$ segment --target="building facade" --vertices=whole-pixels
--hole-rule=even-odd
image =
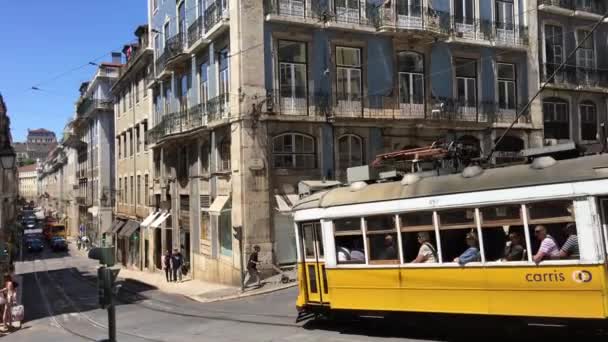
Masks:
[[[0,270],[3,274],[11,272],[12,265],[19,241],[18,239],[19,233],[16,226],[17,212],[17,200],[19,191],[18,186],[18,176],[15,158],[10,164],[5,160],[4,155],[11,155],[16,158],[14,150],[12,146],[12,137],[10,129],[10,120],[7,107],[1,94],[0,95],[0,152],[3,156],[0,161]]]
[[[115,137],[114,124],[114,107],[111,88],[120,75],[121,57],[119,53],[113,53],[113,59],[111,63],[101,63],[91,81],[82,84],[80,88],[80,96],[76,104],[76,112],[64,133],[63,146],[73,150],[71,157],[66,155],[68,162],[73,164],[74,179],[72,191],[74,200],[70,209],[68,209],[69,215],[77,220],[78,231],[82,234],[86,234],[96,244],[101,244],[102,240],[111,228],[115,189],[114,182],[115,176],[114,141]]]
[[[141,238],[140,224],[154,211],[150,209],[150,189],[152,180],[151,167],[151,152],[148,148],[145,138],[148,128],[152,106],[151,91],[148,86],[149,77],[153,72],[153,51],[149,43],[149,34],[147,25],[136,28],[137,43],[124,46],[123,52],[126,63],[120,70],[120,75],[112,87],[112,91],[115,102],[114,108],[115,132],[115,160],[116,170],[114,183],[116,187],[114,194],[115,204],[115,219],[112,230],[116,241],[118,262],[128,266],[134,266],[141,269],[149,267],[147,254],[140,252],[149,250],[149,241]]]
[[[38,129],[28,130],[28,134],[25,142],[18,142],[13,145],[17,154],[17,161],[19,165],[23,165],[27,163],[33,163],[39,160],[44,161],[48,155],[57,145],[57,140],[54,132],[41,128]]]
[[[165,1],[149,0],[150,35],[154,50],[153,115],[148,135],[153,161],[153,204],[165,212],[147,228],[152,264],[161,269],[160,251],[181,247],[192,265],[193,277],[235,284],[240,281],[241,259],[257,244],[264,262],[277,265],[295,262],[295,241],[289,209],[298,196],[298,182],[308,180],[346,180],[346,168],[370,163],[377,154],[414,146],[426,146],[442,138],[465,145],[477,155],[487,154],[539,85],[538,31],[536,15],[528,10],[535,0],[395,0],[391,1],[273,0],[193,0]],[[537,99],[518,120],[492,157],[497,164],[517,157],[521,149],[543,145],[541,99]]]
[[[31,165],[23,166],[18,168],[19,188],[19,195],[23,198],[28,201],[36,201],[38,197],[38,164],[32,164]]]
[[[538,0],[538,11],[539,65],[541,84],[545,84],[547,88],[541,93],[545,144],[554,144],[574,141],[590,154],[601,150],[601,137],[606,137],[606,133],[601,130],[608,117],[608,44],[608,21],[604,21],[595,32],[591,33],[594,24],[599,21],[608,9],[607,1],[597,0],[576,1]],[[565,67],[557,71],[557,66],[566,61]],[[581,48],[574,52],[579,43]],[[550,78],[555,72],[555,78]]]

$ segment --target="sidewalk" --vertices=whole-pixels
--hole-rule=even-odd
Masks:
[[[291,287],[297,285],[295,269],[288,271],[282,273],[289,278],[289,282],[285,283],[282,282],[282,274],[275,275],[262,280],[260,288],[254,285],[247,287],[242,293],[241,288],[227,285],[186,278],[180,283],[173,282],[167,283],[164,272],[153,272],[141,271],[122,267],[117,277],[121,280],[130,280],[142,283],[158,289],[163,292],[180,295],[199,302],[213,302],[223,300],[233,299],[268,293]],[[84,250],[78,250],[73,247],[70,251],[86,258],[88,252]]]

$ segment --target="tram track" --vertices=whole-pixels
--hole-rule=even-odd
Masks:
[[[246,313],[229,311],[215,310],[205,310],[209,315],[191,312],[186,312],[182,310],[160,308],[141,302],[146,301],[159,304],[168,307],[174,307],[174,303],[144,296],[129,288],[128,285],[123,284],[118,293],[113,297],[123,304],[128,304],[137,306],[150,311],[182,317],[222,321],[226,321],[238,323],[273,326],[286,327],[295,327],[300,328],[301,324],[290,323],[267,322],[249,319],[240,319],[227,316],[232,315],[259,317],[265,317],[271,319],[277,319],[292,318],[296,320],[297,316],[276,315],[272,314],[252,313]],[[93,288],[97,289],[97,282],[90,279],[84,276],[74,268],[74,266],[68,264],[65,258],[61,258],[64,268],[68,269],[70,274],[73,278],[86,283]],[[210,314],[216,314],[222,316],[214,316]],[[133,300],[130,296],[136,297]]]
[[[84,339],[90,341],[99,341],[99,335],[106,336],[108,329],[107,325],[94,319],[90,316],[83,312],[82,308],[68,295],[56,278],[52,277],[45,259],[37,259],[39,263],[43,263],[43,270],[37,269],[36,260],[31,260],[35,281],[47,312],[52,322],[57,326],[70,334]],[[81,332],[82,329],[76,329],[57,318],[60,314],[57,313],[49,299],[50,295],[49,288],[52,288],[57,296],[51,296],[55,298],[62,298],[72,310],[71,310],[77,317],[81,318],[80,322],[86,322],[87,326],[100,330],[99,334],[94,337],[89,334]],[[116,334],[146,341],[157,342],[161,342],[161,340],[123,330],[118,330]],[[40,278],[39,273],[43,273],[48,282],[44,283],[48,286],[43,286]]]

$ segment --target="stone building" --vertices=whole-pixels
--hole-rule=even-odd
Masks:
[[[518,112],[539,87],[537,29],[534,0],[403,0],[381,1],[363,0],[343,1],[321,0],[181,0],[174,2],[149,0],[149,27],[154,50],[153,113],[148,139],[153,153],[153,204],[164,211],[148,228],[151,264],[161,268],[160,251],[182,247],[192,266],[194,277],[229,283],[239,283],[242,259],[256,243],[261,246],[264,263],[282,264],[295,262],[295,242],[292,222],[288,213],[291,205],[298,197],[298,182],[309,180],[346,180],[346,168],[369,163],[379,153],[429,144],[439,139],[459,142],[478,155],[487,154],[497,139],[515,119]],[[541,101],[537,100],[517,122],[492,158],[496,164],[518,158],[518,150],[543,145]]]
[[[10,120],[7,107],[1,94],[0,95],[0,271],[3,274],[9,271],[15,256],[18,235],[16,223],[17,213],[18,181],[17,175],[16,155],[12,146],[12,137],[10,129]]]
[[[149,250],[148,245],[149,241],[141,238],[142,234],[140,226],[153,212],[150,207],[150,188],[152,183],[151,168],[151,152],[148,148],[145,139],[150,120],[152,107],[151,92],[148,86],[149,77],[153,72],[153,50],[149,43],[149,35],[147,25],[137,27],[135,32],[137,43],[126,45],[123,50],[124,57],[126,64],[121,67],[119,76],[111,89],[115,100],[114,116],[115,124],[115,161],[116,169],[114,183],[117,189],[114,193],[115,205],[115,220],[112,226],[112,232],[116,240],[118,262],[128,266],[134,266],[141,269],[149,267],[149,259],[146,254],[140,252]]]
[[[28,130],[28,134],[25,142],[20,142],[14,143],[14,147],[17,154],[17,161],[19,165],[23,165],[26,162],[33,162],[39,160],[45,160],[48,155],[57,145],[57,140],[54,132],[41,128],[38,129]]]
[[[28,201],[36,201],[38,196],[38,164],[30,164],[32,165],[23,166],[18,168],[19,188],[19,195],[23,198]]]

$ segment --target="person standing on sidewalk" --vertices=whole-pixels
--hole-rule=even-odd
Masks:
[[[180,253],[178,249],[175,249],[173,255],[172,259],[173,275],[173,281],[178,282],[178,277],[180,283],[182,280],[182,273],[181,269],[183,265],[183,257],[181,253]]]
[[[173,280],[172,275],[172,256],[169,250],[168,249],[163,257],[163,261],[165,272],[167,282],[171,282]]]
[[[259,271],[256,266],[260,263],[259,261],[259,257],[258,255],[260,251],[260,247],[256,244],[254,247],[254,252],[250,254],[248,261],[247,267],[248,277],[250,278],[245,278],[245,286],[255,277],[257,282],[257,286],[260,287],[261,285],[261,279]]]

